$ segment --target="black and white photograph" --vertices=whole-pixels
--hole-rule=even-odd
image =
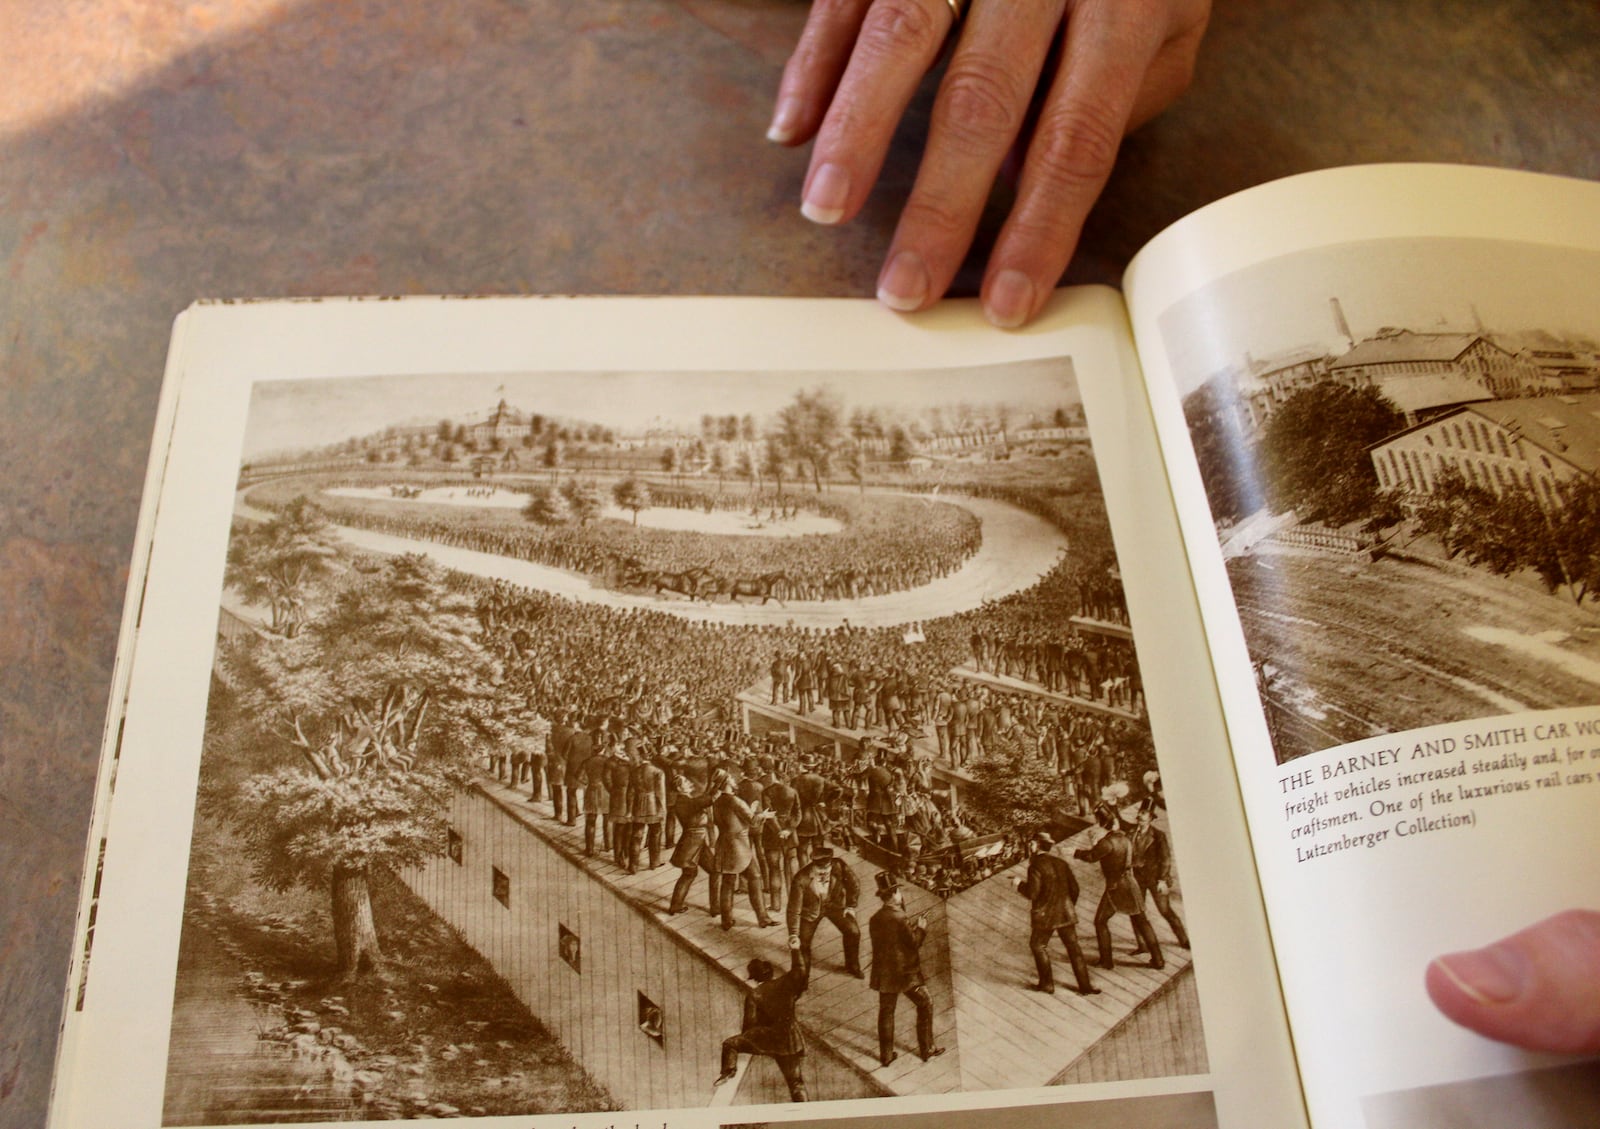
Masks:
[[[1600,686],[1600,337],[1591,299],[1600,261],[1592,252],[1489,240],[1433,239],[1350,244],[1287,256],[1229,276],[1164,313],[1161,324],[1278,762],[1362,739],[1447,722],[1588,704]]]
[[[228,540],[182,924],[163,1121],[183,1125],[689,1109],[1010,1090],[1208,1073],[1183,894],[1127,603],[1073,361],[1061,357],[971,368],[897,372],[512,372],[271,380],[253,384]]]

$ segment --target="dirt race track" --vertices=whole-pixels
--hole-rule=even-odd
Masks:
[[[616,608],[667,611],[687,619],[732,625],[761,625],[833,628],[844,622],[863,627],[899,626],[965,611],[1033,586],[1069,550],[1066,536],[1048,521],[1002,502],[945,494],[939,500],[968,510],[982,522],[982,545],[956,572],[915,589],[859,599],[778,603],[692,602],[683,597],[658,597],[609,589],[586,575],[499,555],[342,526],[338,527],[341,537],[355,549],[382,554],[423,553],[452,570]],[[239,501],[235,510],[241,516],[259,521],[270,516]]]

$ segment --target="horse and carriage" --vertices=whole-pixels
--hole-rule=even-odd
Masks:
[[[791,593],[793,583],[783,571],[775,571],[753,576],[737,577],[722,576],[708,567],[698,566],[676,571],[650,567],[631,557],[614,563],[612,584],[619,588],[645,591],[657,597],[674,595],[705,602],[726,598],[736,603],[743,598],[758,598],[763,606],[769,600],[775,600],[782,606]]]

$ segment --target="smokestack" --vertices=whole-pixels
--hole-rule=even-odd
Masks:
[[[1340,333],[1344,336],[1348,344],[1348,348],[1353,349],[1355,345],[1354,337],[1349,328],[1340,301],[1337,297],[1331,297],[1329,301],[1335,326]]]

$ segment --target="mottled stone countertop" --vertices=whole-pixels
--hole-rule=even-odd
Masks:
[[[0,1127],[42,1123],[118,619],[171,319],[196,297],[377,293],[593,293],[868,295],[915,165],[928,99],[917,102],[866,213],[842,230],[812,227],[797,212],[806,156],[762,141],[778,73],[807,9],[796,0],[393,0],[384,4],[295,0],[11,0],[0,12],[0,664]],[[1553,0],[1219,0],[1195,85],[1177,106],[1130,140],[1066,281],[1115,281],[1134,249],[1165,225],[1206,202],[1260,181],[1329,165],[1395,160],[1440,160],[1530,168],[1600,179],[1600,5]]]

